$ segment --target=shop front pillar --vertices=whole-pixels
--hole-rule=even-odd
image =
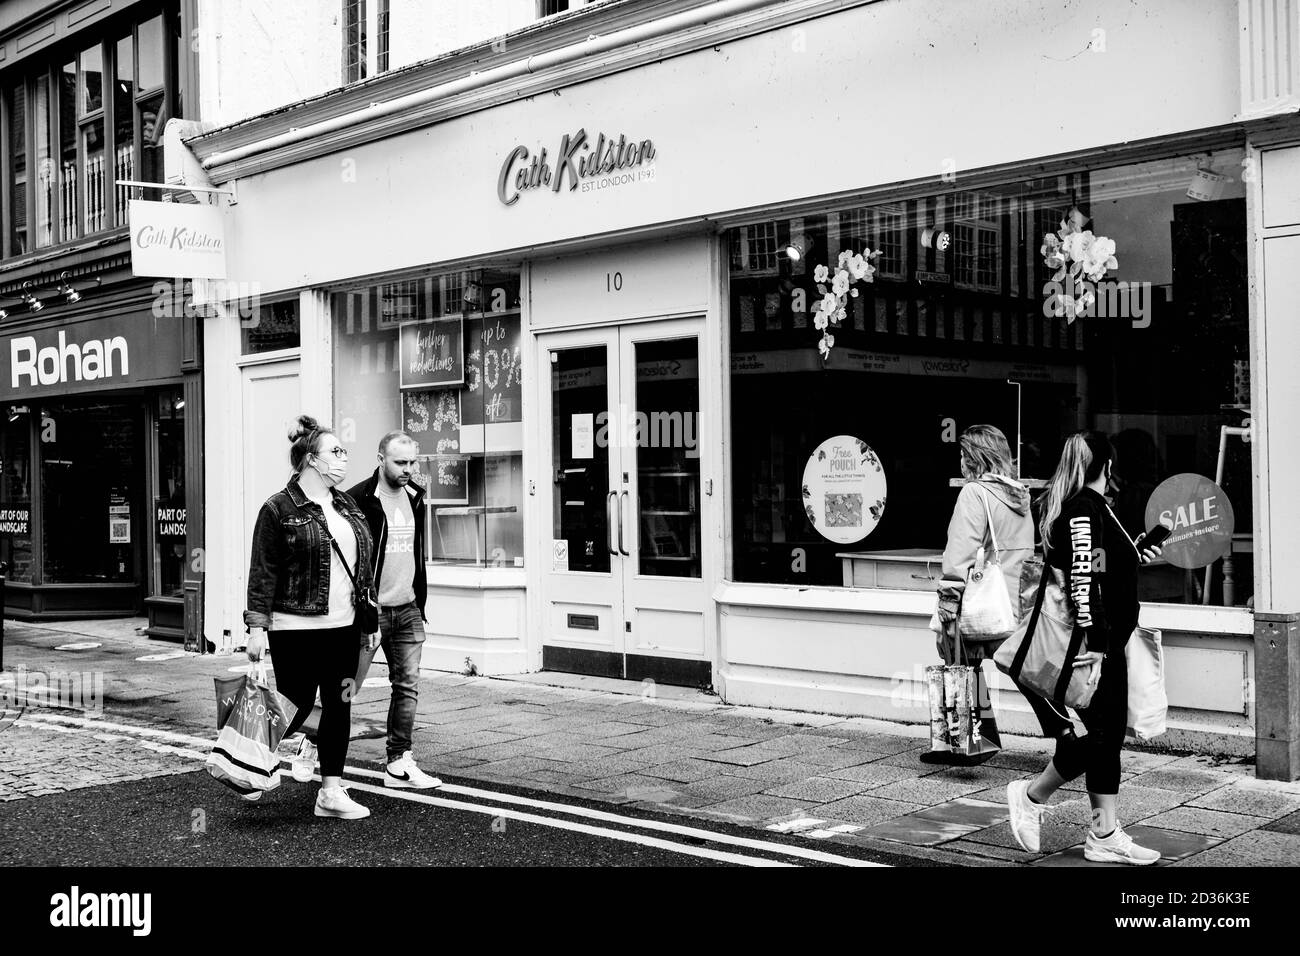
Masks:
[[[1300,613],[1284,614],[1261,612],[1255,615],[1256,775],[1262,779],[1293,781],[1300,778],[1300,643]]]
[[[1300,296],[1300,146],[1291,143],[1258,150],[1259,163],[1252,223],[1256,237],[1255,274],[1262,293],[1256,295],[1252,342],[1252,420],[1255,437],[1256,505],[1256,573],[1261,585],[1255,589],[1255,701],[1258,777],[1291,780],[1300,777],[1300,625],[1300,542],[1295,530],[1300,527],[1300,377],[1294,373],[1295,356],[1300,353],[1300,324],[1295,321],[1295,303]]]

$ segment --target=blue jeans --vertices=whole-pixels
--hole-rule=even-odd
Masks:
[[[387,756],[390,763],[412,748],[412,737],[418,702],[418,681],[422,649],[425,635],[420,609],[414,601],[406,605],[380,608],[380,622],[381,644],[388,663],[391,695],[387,721]],[[357,686],[360,687],[373,658],[373,652],[362,652]]]

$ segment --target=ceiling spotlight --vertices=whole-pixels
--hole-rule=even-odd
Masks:
[[[792,241],[785,246],[783,251],[786,257],[792,262],[798,262],[802,260],[806,254],[806,250],[803,242],[799,241]]]
[[[5,309],[0,309],[0,322],[8,318],[8,313]]]
[[[64,296],[67,303],[70,304],[80,301],[82,295],[72,288],[68,281],[69,273],[65,271],[60,276],[60,285],[58,292]]]
[[[26,406],[10,406],[9,410],[8,421],[11,423],[17,420],[20,415],[28,413],[30,409]]]
[[[177,398],[173,404],[173,409],[178,410],[184,408],[186,403],[183,398]]]
[[[21,296],[31,312],[37,312],[43,309],[45,305],[30,291],[31,281],[23,282],[22,290],[23,289]]]

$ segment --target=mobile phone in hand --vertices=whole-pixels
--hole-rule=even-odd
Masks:
[[[1135,546],[1139,553],[1148,548],[1159,546],[1172,533],[1172,529],[1163,524],[1159,524],[1153,528],[1147,531],[1135,542]]]

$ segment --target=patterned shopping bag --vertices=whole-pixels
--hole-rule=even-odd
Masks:
[[[267,685],[265,662],[258,661],[257,679],[249,675],[232,678],[215,678],[217,709],[218,738],[205,764],[210,774],[233,789],[244,794],[275,789],[279,784],[279,760],[276,750],[297,710],[294,704]]]

